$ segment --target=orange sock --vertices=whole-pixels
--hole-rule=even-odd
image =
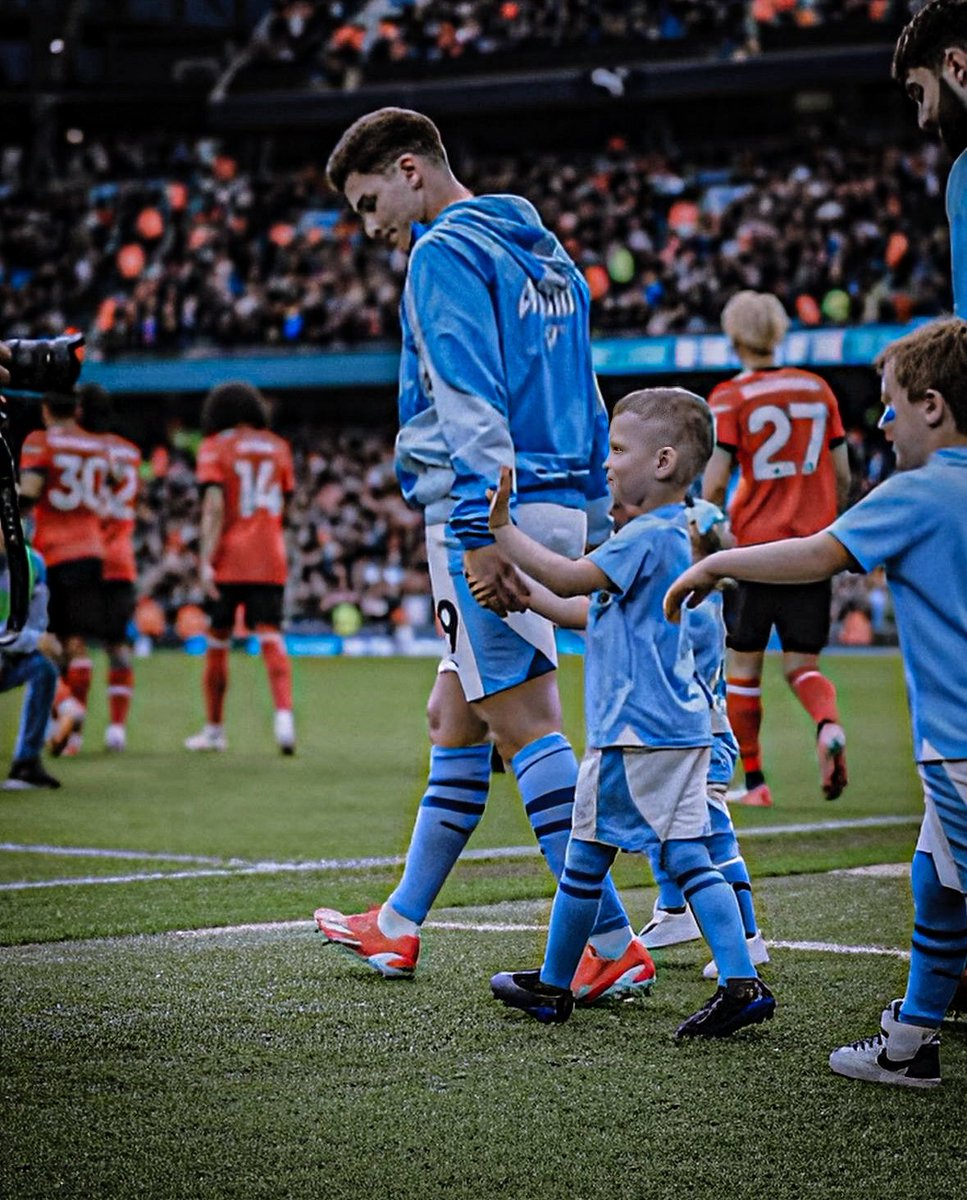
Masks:
[[[799,701],[817,725],[823,722],[832,722],[839,723],[836,689],[832,682],[821,673],[817,667],[801,667],[787,675],[788,682]]]
[[[111,724],[125,725],[128,715],[133,691],[134,681],[133,669],[129,666],[110,667],[108,677],[108,699],[109,717]]]
[[[86,708],[92,675],[92,660],[86,657],[80,657],[70,660],[64,679],[72,695],[80,704]]]
[[[275,710],[292,711],[292,685],[291,666],[282,635],[278,630],[259,630],[258,634]]]
[[[761,693],[761,678],[734,678],[730,677],[726,680],[728,717],[738,742],[745,774],[761,771],[761,750],[759,738],[762,716]]]
[[[224,703],[228,680],[228,662],[229,644],[227,636],[223,639],[209,638],[206,654],[205,667],[203,677],[203,686],[208,724],[221,725],[223,720]]]

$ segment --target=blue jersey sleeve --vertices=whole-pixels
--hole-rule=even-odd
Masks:
[[[942,509],[941,503],[919,494],[918,471],[894,474],[862,500],[844,513],[826,530],[845,547],[865,573],[889,562],[920,541],[931,531]]]
[[[948,177],[946,196],[946,203],[949,227],[954,308],[955,313],[959,318],[967,319],[967,150],[956,159]]]
[[[440,425],[450,451],[454,479],[451,493],[455,501],[449,525],[466,550],[493,543],[488,527],[487,489],[494,486],[503,465],[513,466],[515,457],[508,419],[508,402],[494,302],[485,279],[468,258],[445,243],[427,241],[419,243],[410,262],[412,304],[410,315],[423,356]]]
[[[631,521],[615,535],[592,551],[589,557],[608,578],[617,592],[622,595],[628,592],[637,580],[648,577],[652,573],[654,554],[653,540],[644,529],[635,528],[637,522]]]

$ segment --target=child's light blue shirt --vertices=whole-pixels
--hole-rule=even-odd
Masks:
[[[866,572],[883,563],[893,599],[909,698],[915,755],[918,762],[967,758],[967,720],[964,713],[967,694],[967,446],[938,450],[922,468],[896,473],[836,520],[828,529]]]
[[[692,562],[683,504],[675,503],[638,516],[588,556],[610,580],[614,588],[593,594],[588,617],[585,663],[585,703],[588,747],[637,746],[652,748],[702,747],[711,745],[709,696],[697,678],[689,629],[693,613],[685,612],[679,626],[666,621],[661,606],[668,587]]]

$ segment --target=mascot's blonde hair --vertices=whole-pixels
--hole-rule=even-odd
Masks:
[[[721,320],[723,330],[733,343],[739,343],[757,353],[768,354],[781,342],[789,327],[790,320],[778,297],[770,293],[762,293],[751,290],[742,290],[733,295],[723,310]]]

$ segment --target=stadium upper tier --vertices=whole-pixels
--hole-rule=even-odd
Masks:
[[[808,129],[780,143],[715,151],[644,150],[617,134],[593,150],[480,157],[467,148],[457,165],[459,177],[477,192],[517,191],[533,200],[584,272],[594,298],[595,333],[654,336],[715,331],[724,301],[742,286],[775,291],[802,327],[904,321],[950,308],[949,253],[943,207],[944,160],[936,146],[834,144]],[[283,170],[246,170],[226,145],[141,139],[82,143],[48,184],[29,183],[13,152],[6,152],[0,249],[0,305],[7,337],[55,334],[70,326],[88,330],[94,351],[107,356],[141,349],[166,353],[242,347],[347,348],[396,338],[397,306],[405,262],[400,254],[365,243],[358,223],[326,186],[319,159]]]
[[[0,88],[15,89],[41,87],[48,94],[64,89],[116,87],[135,92],[165,80],[181,87],[215,85],[217,93],[267,88],[354,89],[374,81],[405,81],[518,69],[545,70],[562,66],[691,57],[742,59],[782,47],[891,40],[918,0],[87,0],[82,5],[73,0],[5,0],[5,37],[0,43]]]

